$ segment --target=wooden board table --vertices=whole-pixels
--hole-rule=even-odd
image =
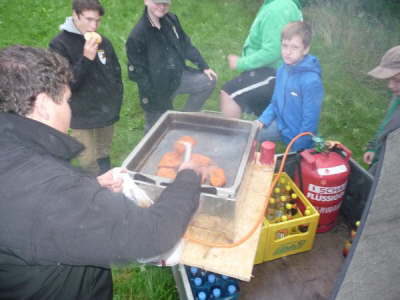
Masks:
[[[206,270],[236,278],[245,281],[250,281],[251,277],[261,228],[260,224],[253,235],[243,243],[233,248],[214,248],[206,246],[186,240],[181,261],[182,264],[199,267]],[[274,165],[267,166],[261,165],[257,162],[252,162],[249,165],[243,180],[236,199],[236,211],[234,223],[235,237],[235,241],[239,240],[249,232],[263,213],[264,204],[269,195],[269,191],[273,175]],[[205,232],[202,239],[207,240],[209,237]]]

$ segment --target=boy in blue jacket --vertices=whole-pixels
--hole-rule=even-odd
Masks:
[[[271,102],[256,122],[261,129],[256,139],[261,142],[266,140],[273,141],[282,141],[287,145],[298,133],[307,132],[317,133],[322,102],[324,93],[321,76],[321,69],[320,64],[317,58],[309,54],[312,33],[310,25],[300,21],[290,23],[284,27],[281,36],[281,53],[284,64],[277,71],[276,82]],[[311,136],[303,136],[296,141],[292,147],[293,152],[303,149],[312,148],[313,144]]]

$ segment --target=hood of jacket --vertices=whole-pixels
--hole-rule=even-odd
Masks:
[[[322,73],[321,66],[319,61],[315,56],[308,54],[301,61],[295,65],[285,65],[289,73],[304,72],[313,72],[319,75],[319,77],[322,77]]]
[[[76,27],[73,21],[73,17],[71,16],[67,17],[66,16],[65,22],[59,26],[60,31],[61,30],[64,30],[71,33],[82,35],[82,34]]]
[[[64,160],[71,160],[83,150],[83,145],[71,137],[59,131],[37,121],[11,113],[6,113],[2,112],[0,115],[0,138],[1,144],[6,143],[3,145],[10,143],[18,144],[27,147],[33,151],[44,154],[48,153],[55,157]]]
[[[296,4],[296,5],[300,10],[302,7],[300,1],[301,0],[292,0],[292,2]],[[277,1],[279,0],[264,0],[264,5],[267,4],[271,3],[272,2]]]

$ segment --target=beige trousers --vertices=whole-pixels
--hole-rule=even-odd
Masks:
[[[96,160],[110,156],[114,128],[112,124],[111,126],[106,127],[102,128],[86,129],[72,129],[71,135],[85,146],[85,149],[81,152],[77,158],[81,167],[88,172],[96,176],[98,175],[100,170]]]

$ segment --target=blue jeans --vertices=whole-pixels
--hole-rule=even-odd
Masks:
[[[263,127],[258,133],[256,138],[258,142],[269,141],[275,142],[279,141],[282,141],[281,137],[276,121],[274,121],[267,127]]]

